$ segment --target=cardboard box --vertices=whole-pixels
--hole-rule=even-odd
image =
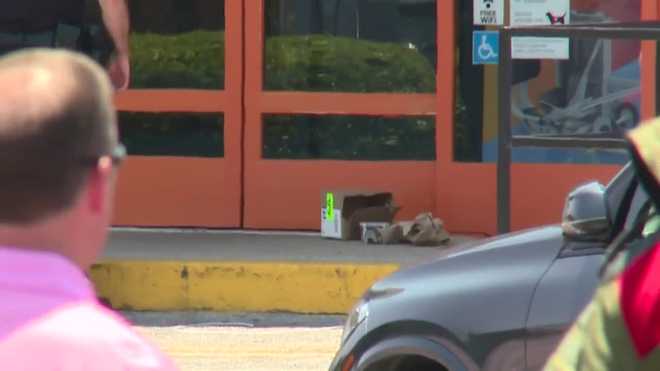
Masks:
[[[392,194],[388,192],[328,190],[321,193],[321,237],[328,238],[350,240],[361,240],[361,230],[360,223],[367,222],[378,222],[391,223],[399,208],[394,206]]]

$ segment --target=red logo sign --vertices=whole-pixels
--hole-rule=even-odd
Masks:
[[[553,15],[551,12],[547,12],[546,15],[552,25],[559,24],[565,25],[565,19],[566,13],[560,16]]]

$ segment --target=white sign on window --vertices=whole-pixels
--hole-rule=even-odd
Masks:
[[[504,25],[504,0],[474,0],[474,6],[473,4],[474,14],[473,21],[474,25]]]
[[[534,25],[561,25],[570,23],[570,0],[511,0],[511,26]]]
[[[515,37],[511,39],[511,55],[512,59],[547,59],[562,60],[569,59],[569,44],[568,39],[564,38],[550,37]]]
[[[556,25],[566,25],[570,23],[570,0],[510,0],[511,26]],[[511,55],[513,59],[568,59],[570,54],[569,49],[569,38],[543,37],[513,37],[511,40]]]

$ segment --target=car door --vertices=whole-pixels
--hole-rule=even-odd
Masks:
[[[548,357],[556,347],[565,332],[591,298],[599,281],[599,272],[603,262],[605,249],[603,244],[575,243],[568,242],[566,247],[544,275],[536,289],[533,297],[527,321],[526,356],[527,370],[538,370],[542,369]]]
[[[561,340],[565,332],[590,300],[600,280],[600,271],[605,258],[605,243],[596,243],[565,241],[565,246],[558,257],[541,279],[533,296],[527,321],[526,356],[527,370],[537,370],[542,369],[548,357],[554,350]],[[638,226],[644,215],[648,214],[649,198],[641,187],[636,187],[632,199],[629,203],[630,207],[625,207],[627,213],[619,233],[629,235],[629,240],[641,237],[629,234],[641,232]]]

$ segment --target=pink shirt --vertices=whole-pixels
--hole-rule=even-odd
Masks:
[[[130,325],[118,315],[100,305],[88,280],[72,263],[57,254],[0,248],[0,369],[23,371],[42,370],[72,371],[95,370],[103,371],[108,370],[136,371],[157,370],[177,370],[172,362],[159,351],[132,330]]]

